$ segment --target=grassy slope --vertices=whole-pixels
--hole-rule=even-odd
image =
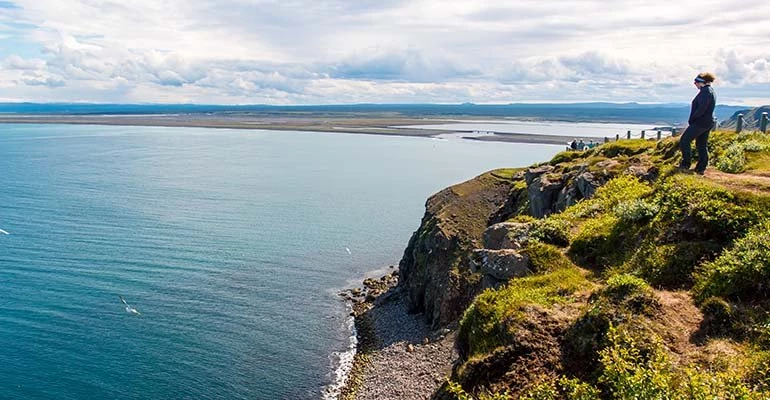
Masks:
[[[549,227],[527,249],[537,255],[538,275],[511,281],[505,288],[484,291],[464,313],[458,338],[461,359],[451,378],[434,397],[443,399],[458,398],[498,399],[693,398],[766,398],[770,388],[770,239],[770,139],[760,135],[717,132],[711,138],[712,165],[739,175],[710,170],[705,177],[674,172],[672,166],[677,162],[676,138],[658,142],[634,140],[606,144],[587,153],[560,153],[550,163],[559,173],[582,163],[590,168],[615,169],[619,176],[600,188],[593,197],[532,225]],[[643,182],[622,172],[628,164],[642,162],[655,164],[660,172],[655,182]]]

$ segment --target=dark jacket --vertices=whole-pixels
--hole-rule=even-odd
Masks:
[[[707,85],[702,87],[692,102],[691,112],[688,121],[689,125],[706,129],[706,128],[711,129],[713,126],[714,112],[716,101],[713,89],[710,85]]]

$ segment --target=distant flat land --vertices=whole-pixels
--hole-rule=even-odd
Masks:
[[[27,114],[12,114],[0,115],[0,123],[105,125],[182,127],[276,130],[287,131],[309,131],[424,137],[433,137],[444,134],[471,134],[471,131],[421,129],[413,127],[403,128],[399,126],[454,123],[465,118],[461,116],[433,116],[419,117],[405,116],[398,113],[354,112],[283,112],[261,113],[237,113],[218,112],[214,113],[158,114],[133,115],[129,114],[107,115]],[[475,140],[524,143],[556,144],[562,145],[571,140],[572,136],[563,136],[528,134],[497,133],[465,138]],[[488,117],[487,120],[512,121],[496,117]],[[479,115],[472,118],[479,119]]]

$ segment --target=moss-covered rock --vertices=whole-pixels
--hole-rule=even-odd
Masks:
[[[499,290],[488,290],[481,294],[467,310],[461,320],[458,338],[458,347],[462,357],[467,358],[477,354],[487,352],[511,342],[516,333],[526,321],[528,307],[536,306],[550,308],[557,304],[569,302],[569,296],[592,287],[583,272],[572,266],[541,275],[515,279]]]

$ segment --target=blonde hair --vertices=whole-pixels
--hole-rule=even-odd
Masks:
[[[698,77],[702,79],[708,83],[711,83],[715,81],[716,80],[716,76],[713,73],[709,72],[700,72],[702,73],[698,74]]]

